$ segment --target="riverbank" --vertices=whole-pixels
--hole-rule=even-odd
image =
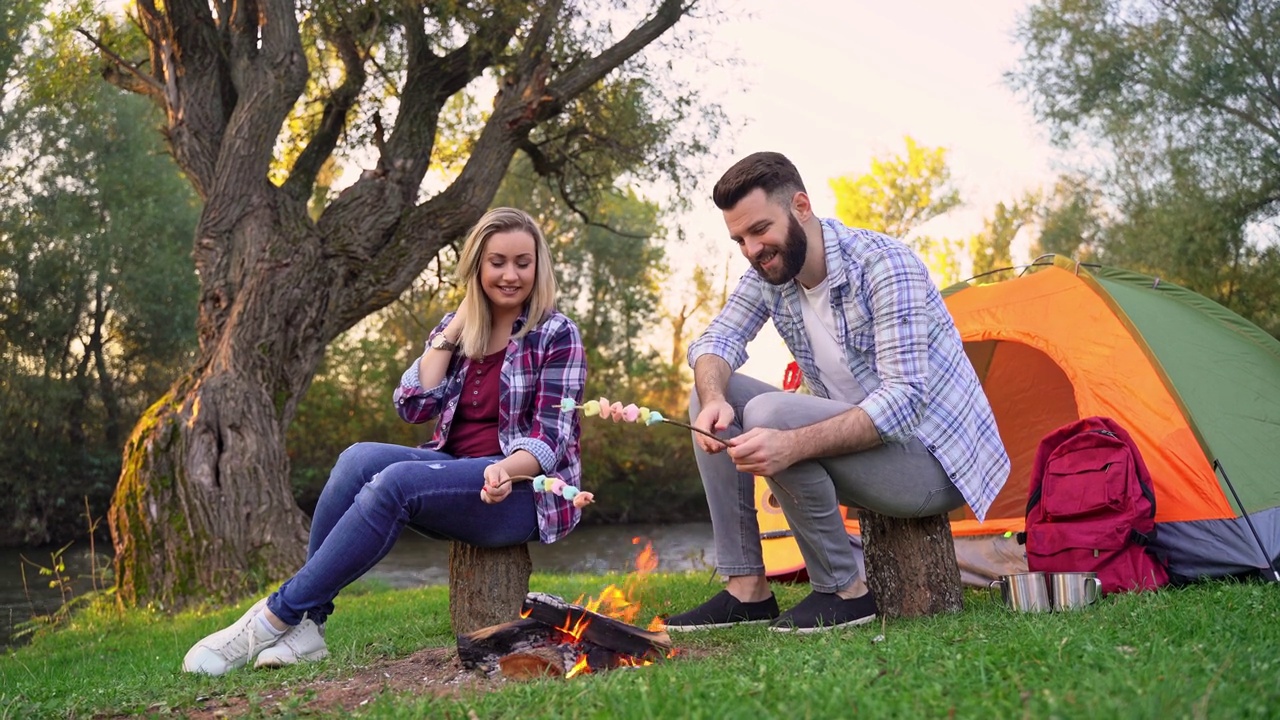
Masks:
[[[323,717],[555,718],[884,717],[1230,718],[1271,717],[1280,703],[1277,683],[1280,597],[1274,586],[1223,582],[1135,595],[1110,596],[1084,612],[1021,616],[1001,609],[980,591],[968,591],[963,613],[918,620],[899,620],[803,637],[771,633],[760,626],[672,637],[679,654],[654,666],[572,678],[517,682],[489,681],[461,671],[453,654],[443,586],[395,590],[362,583],[344,594],[329,627],[329,660],[272,671],[241,670],[217,679],[180,673],[181,657],[196,639],[236,619],[249,603],[208,614],[84,613],[71,626],[0,658],[0,716],[79,717],[142,714],[218,717],[242,714]],[[636,590],[642,608],[636,624],[687,607],[719,589],[704,573],[650,575]],[[625,583],[624,576],[534,574],[532,588],[570,598],[599,592],[606,583]],[[802,598],[805,586],[774,586],[784,607]]]

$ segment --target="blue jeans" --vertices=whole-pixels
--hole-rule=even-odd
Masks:
[[[435,538],[454,540],[481,547],[501,547],[525,543],[538,537],[537,516],[530,482],[514,482],[511,494],[501,503],[490,505],[480,500],[484,469],[501,457],[455,458],[439,451],[378,443],[355,443],[341,454],[320,497],[312,519],[307,562],[267,600],[269,609],[284,622],[296,626],[306,615],[321,625],[334,610],[333,601],[340,590],[370,570],[390,551],[407,523]]]

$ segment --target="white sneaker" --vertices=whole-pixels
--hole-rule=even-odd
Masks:
[[[322,660],[329,654],[325,640],[324,626],[315,624],[310,618],[304,617],[301,623],[290,628],[279,641],[259,654],[255,663],[254,668],[270,668],[281,667],[299,662]]]
[[[266,602],[265,598],[255,604],[238,620],[230,626],[208,636],[195,644],[184,657],[183,668],[184,672],[201,673],[217,676],[244,666],[262,651],[277,642],[283,635],[273,635],[261,627],[257,618],[265,610]]]

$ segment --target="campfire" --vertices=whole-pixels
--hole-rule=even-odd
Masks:
[[[631,624],[641,607],[634,599],[634,591],[645,575],[656,569],[658,561],[649,542],[636,559],[636,568],[622,588],[610,584],[599,596],[582,603],[582,597],[572,603],[552,595],[532,591],[525,597],[519,617],[509,622],[481,629],[458,637],[458,654],[463,665],[492,677],[499,676],[516,679],[547,676],[571,678],[580,674],[647,665],[674,655],[669,638],[658,618],[646,630]]]

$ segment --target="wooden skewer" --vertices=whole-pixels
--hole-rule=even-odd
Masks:
[[[666,423],[687,429],[701,434],[728,447],[728,442],[712,433],[682,422],[673,420],[664,416],[660,422]],[[583,409],[580,406],[573,409],[580,412]]]
[[[501,487],[509,482],[518,481],[531,481],[535,479],[534,477],[525,475],[509,475],[507,479],[497,484],[497,487]]]
[[[699,433],[720,443],[728,446],[727,441],[709,432],[685,423],[669,419],[664,417],[661,422],[667,423],[684,428]]]

